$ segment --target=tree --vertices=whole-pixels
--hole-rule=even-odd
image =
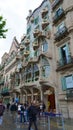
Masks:
[[[6,19],[5,21],[1,15],[0,17],[0,38],[6,38],[5,32],[6,33],[8,30],[9,29],[5,29],[6,23]]]

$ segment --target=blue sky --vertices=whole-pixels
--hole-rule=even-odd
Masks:
[[[25,34],[26,30],[26,18],[30,9],[32,9],[32,11],[36,8],[41,4],[43,0],[0,0],[0,15],[3,15],[4,19],[6,19],[7,25],[6,23],[6,28],[8,28],[7,36],[6,39],[0,39],[0,64],[1,62],[1,58],[5,52],[9,52],[10,47],[14,36],[16,36],[17,39],[20,43],[20,40],[23,34]]]

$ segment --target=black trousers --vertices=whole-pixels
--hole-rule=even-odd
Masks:
[[[32,130],[31,129],[32,124],[34,124],[35,130],[38,130],[36,122],[36,120],[29,120],[29,123],[28,130]]]

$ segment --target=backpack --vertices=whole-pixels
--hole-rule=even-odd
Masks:
[[[2,105],[0,105],[0,116],[3,115],[4,110],[4,106]]]

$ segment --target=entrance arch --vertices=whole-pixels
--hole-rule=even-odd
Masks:
[[[43,93],[43,101],[44,101],[46,106],[46,110],[49,112],[55,112],[56,110],[56,106],[55,93],[55,88],[51,86],[47,85],[43,85],[41,86],[41,90]],[[41,94],[41,92],[39,93]],[[41,97],[41,95],[39,96]]]

